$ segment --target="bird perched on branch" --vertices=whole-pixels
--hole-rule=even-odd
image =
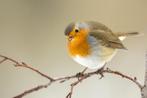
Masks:
[[[75,22],[71,23],[66,27],[65,32],[66,37],[67,35],[67,41],[68,39],[67,45],[69,52],[70,55],[75,61],[84,66],[91,69],[102,69],[105,64],[106,63],[111,60],[114,55],[116,54],[118,48],[119,49],[126,49],[126,47],[122,44],[122,40],[126,37],[136,35],[140,33],[136,32],[127,32],[129,33],[121,32],[114,32],[110,29],[104,25],[98,22],[90,21],[86,21],[88,22]]]

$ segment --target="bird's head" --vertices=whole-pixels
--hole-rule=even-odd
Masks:
[[[66,28],[64,34],[65,32],[65,37],[66,35],[69,42],[80,39],[80,40],[85,39],[88,35],[89,28],[87,24],[83,22],[78,22],[74,23],[70,23]]]

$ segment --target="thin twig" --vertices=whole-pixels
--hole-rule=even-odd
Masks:
[[[54,79],[47,75],[32,67],[31,67],[25,63],[23,61],[21,65],[20,64],[16,66],[24,67],[30,69],[35,72],[48,79],[51,81],[54,81]]]
[[[0,61],[0,64],[6,61],[8,59],[6,58],[2,58],[4,59]]]
[[[67,98],[71,98],[72,96],[74,87],[81,82],[89,77],[96,75],[101,75],[101,78],[103,78],[105,73],[107,73],[117,75],[129,80],[137,85],[140,89],[141,91],[142,89],[144,86],[143,86],[138,82],[136,77],[133,77],[133,78],[120,72],[116,71],[114,71],[108,68],[94,71],[80,74],[78,73],[74,75],[66,76],[65,77],[53,78],[49,76],[34,68],[29,65],[25,64],[27,63],[21,62],[21,63],[11,58],[1,55],[0,56],[2,58],[4,58],[0,61],[0,65],[1,64],[7,61],[12,61],[10,62],[14,63],[15,67],[23,67],[31,70],[35,72],[43,77],[44,77],[49,80],[49,83],[43,85],[39,85],[33,88],[29,89],[18,95],[12,98],[21,98],[31,93],[42,89],[42,88],[46,88],[50,85],[55,82],[59,82],[62,83],[69,80],[74,79],[78,79],[72,83],[71,83],[70,87],[71,85],[70,91],[66,97]]]
[[[145,69],[144,82],[144,86],[141,91],[141,98],[147,98],[147,52],[146,50],[145,59]]]
[[[110,70],[108,67],[107,70],[104,70],[105,73],[111,73],[112,74],[122,76],[120,77],[125,78],[135,83],[140,89],[141,91],[143,87],[145,87],[138,82],[136,77],[133,77],[133,78],[124,74],[121,73],[121,72]]]
[[[49,76],[47,76],[47,75],[32,67],[23,62],[21,62],[21,63],[11,58],[1,55],[0,56],[0,57],[5,58],[1,61],[0,62],[2,63],[7,60],[12,62],[13,64],[14,62],[15,67],[24,67],[29,69],[35,72],[48,79],[51,81],[54,81],[54,79]]]
[[[22,93],[12,98],[21,98],[26,95],[35,91],[37,91],[43,88],[47,88],[50,84],[52,82],[42,85],[39,85],[35,87],[25,91]]]

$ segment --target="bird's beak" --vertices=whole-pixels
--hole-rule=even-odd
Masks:
[[[75,33],[74,32],[70,32],[68,36],[67,37],[67,38],[70,42],[75,36]]]
[[[72,36],[68,36],[68,40],[70,41],[75,37]]]

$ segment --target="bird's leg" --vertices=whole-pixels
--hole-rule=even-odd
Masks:
[[[83,68],[85,69],[81,72],[83,75],[88,68],[86,67],[87,68]]]
[[[102,79],[104,77],[103,72],[104,69],[107,63],[105,63],[103,67],[97,70],[97,72],[100,76],[99,80],[100,79]]]
[[[83,68],[85,69],[80,72],[75,75],[79,78],[77,79],[79,79],[83,77],[85,72],[88,68],[86,67],[87,68]]]

